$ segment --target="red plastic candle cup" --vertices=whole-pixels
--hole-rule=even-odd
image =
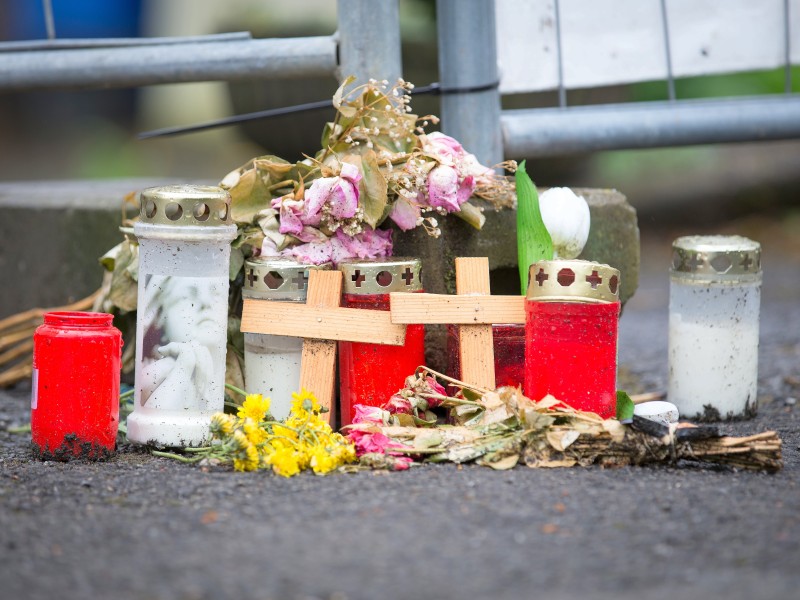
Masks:
[[[505,386],[517,386],[522,385],[524,378],[525,354],[525,324],[496,324],[492,325],[495,377],[495,384],[497,388]],[[457,379],[461,379],[461,370],[459,346],[459,328],[455,325],[447,325],[447,331],[448,375]]]
[[[120,331],[112,326],[113,315],[105,313],[81,312],[52,312],[44,315],[44,323],[35,330],[34,337],[32,394],[31,405],[31,426],[34,451],[43,459],[68,460],[72,458],[103,459],[112,455],[115,449],[119,418],[119,403],[122,338]]]
[[[620,276],[618,270],[603,264],[577,260],[540,261],[530,267],[526,307],[526,347],[524,393],[536,402],[549,395],[579,410],[597,413],[604,418],[614,417],[616,409],[616,382],[618,323],[620,308],[618,296]]]
[[[424,325],[407,325],[405,345],[395,346],[353,342],[339,342],[339,372],[341,417],[342,425],[350,424],[356,403],[380,407],[404,386],[406,378],[414,373],[417,367],[425,364]],[[388,311],[390,307],[389,296],[390,292],[423,292],[420,274],[420,259],[399,257],[391,259],[362,260],[358,259],[344,261],[339,264],[344,280],[342,305],[351,308]]]

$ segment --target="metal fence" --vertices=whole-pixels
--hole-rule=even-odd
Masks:
[[[800,49],[790,43],[800,28],[800,0],[511,0],[436,0],[441,88],[467,90],[442,96],[443,129],[460,140],[486,164],[497,164],[505,157],[539,157],[599,150],[793,138],[800,137],[800,95],[791,93],[791,64],[800,62]],[[338,0],[338,31],[330,36],[253,40],[247,33],[197,37],[118,40],[57,40],[49,0],[43,0],[50,40],[0,43],[0,91],[58,88],[110,88],[181,82],[354,74],[360,79],[395,79],[402,74],[398,0]],[[780,58],[787,74],[785,95],[734,99],[676,100],[675,77],[773,67]],[[668,101],[568,107],[567,90],[657,79],[662,68]],[[501,110],[501,94],[558,89],[559,104],[553,108]],[[697,53],[684,53],[681,34],[687,25],[713,27],[717,41]],[[620,60],[609,39],[629,39],[628,63]],[[751,48],[754,55],[725,60],[725,46]],[[584,49],[582,58],[569,55],[577,46]],[[729,28],[735,35],[725,42]]]
[[[442,110],[443,128],[475,150],[483,162],[493,164],[507,158],[552,156],[599,150],[795,138],[800,136],[800,96],[791,93],[791,64],[799,62],[800,49],[790,43],[800,30],[800,1],[788,0],[576,0],[437,0],[440,70],[444,87],[495,85],[494,89],[475,94],[452,95],[444,100]],[[773,68],[782,64],[785,71],[785,95],[730,99],[678,100],[675,91],[675,77]],[[664,101],[568,107],[566,90],[662,79],[669,99]],[[558,90],[558,105],[551,108],[500,110],[501,93]],[[696,48],[698,38],[708,42]],[[618,42],[628,38],[628,48]]]
[[[49,40],[0,43],[0,92],[42,89],[100,89],[201,81],[228,81],[285,77],[301,78],[340,72],[357,74],[359,78],[397,79],[401,73],[399,15],[398,0],[338,0],[338,32],[329,36],[265,39],[252,39],[248,33],[173,38],[62,40],[56,38],[50,0],[43,0]]]

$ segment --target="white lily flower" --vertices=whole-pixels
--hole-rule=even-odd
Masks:
[[[582,251],[588,237],[590,226],[590,213],[588,205],[584,198],[575,194],[570,188],[562,187],[548,189],[539,196],[539,202],[542,219],[552,239],[554,250],[554,258],[567,259],[577,258]]]

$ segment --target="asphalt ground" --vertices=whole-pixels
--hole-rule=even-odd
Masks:
[[[31,454],[28,437],[5,430],[28,421],[29,385],[0,393],[0,594],[3,598],[236,599],[552,598],[557,599],[800,598],[800,410],[794,402],[800,395],[800,253],[792,240],[766,224],[753,235],[764,243],[764,293],[762,298],[758,417],[748,421],[722,424],[726,433],[742,435],[773,429],[783,438],[784,469],[773,475],[686,464],[651,467],[493,470],[474,466],[430,465],[392,474],[373,472],[322,477],[305,474],[287,480],[268,473],[237,473],[182,464],[127,449],[106,463],[36,461]],[[666,381],[669,236],[644,236],[641,289],[625,309],[620,326],[620,383],[632,391],[664,390]]]

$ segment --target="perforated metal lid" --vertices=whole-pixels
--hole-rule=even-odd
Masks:
[[[671,272],[672,278],[702,281],[723,281],[730,282],[756,280],[761,278],[761,248],[759,243],[741,236],[684,236],[673,241]]]
[[[343,292],[349,294],[372,295],[403,291],[412,292],[422,290],[421,271],[421,262],[419,258],[401,257],[394,257],[386,259],[349,259],[339,263],[339,268],[343,273]]]
[[[619,301],[620,271],[606,264],[581,260],[553,260],[534,263],[529,270],[529,281],[527,291],[527,299],[541,301],[565,301],[595,303],[609,303]]]
[[[289,258],[275,257],[260,257],[245,261],[245,278],[242,292],[244,297],[274,300],[306,301],[309,270],[329,270],[333,266],[329,263],[318,265],[310,263],[301,263]]]
[[[145,189],[140,194],[140,222],[159,225],[216,227],[231,225],[230,207],[231,197],[227,191],[215,186],[195,185],[172,185]]]

